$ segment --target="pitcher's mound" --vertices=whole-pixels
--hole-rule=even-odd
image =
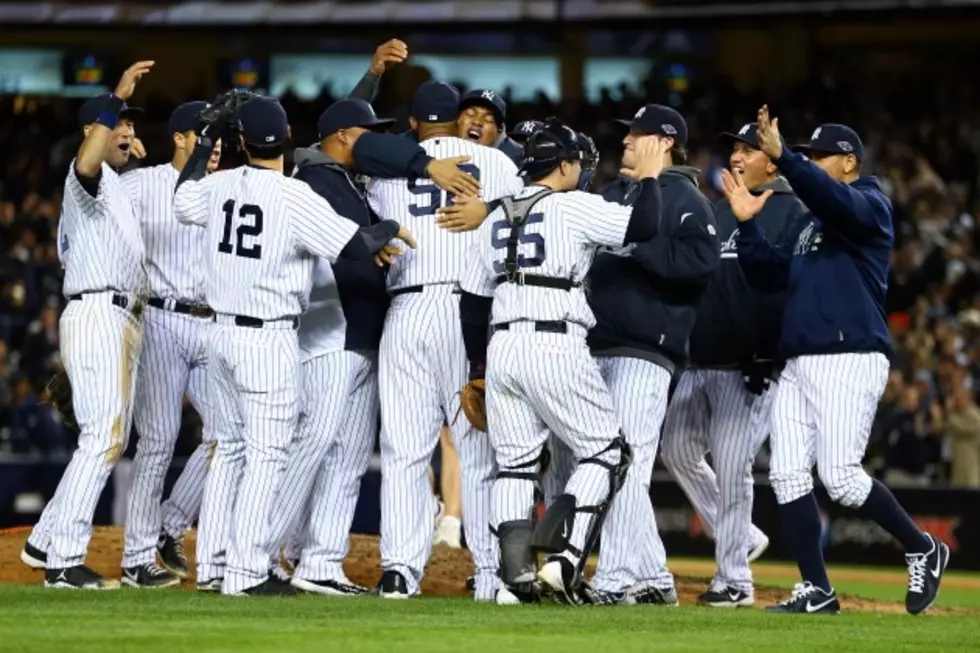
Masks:
[[[435,549],[425,571],[422,587],[424,595],[448,597],[468,595],[466,580],[473,572],[473,564],[468,551],[440,547]],[[19,555],[29,533],[29,527],[0,531],[0,583],[34,584],[42,582],[41,572],[31,570],[19,561]],[[349,578],[356,583],[373,588],[381,578],[378,537],[352,534],[350,540],[350,551],[345,563],[345,570]],[[94,529],[86,563],[101,574],[119,577],[123,543],[123,531],[117,527],[99,527]],[[843,609],[853,611],[905,612],[901,605],[853,597],[842,597]],[[677,577],[676,584],[681,604],[693,605],[699,593],[705,590],[710,578]],[[759,585],[756,589],[756,605],[768,605],[787,598],[787,590]],[[185,549],[193,565],[195,534],[192,530],[185,540]],[[185,582],[184,589],[194,589],[194,583]],[[935,612],[948,612],[936,608]]]

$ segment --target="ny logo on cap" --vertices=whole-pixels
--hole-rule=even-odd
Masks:
[[[634,119],[638,119],[645,113],[646,107],[641,107],[637,112],[634,117]]]
[[[853,146],[850,142],[844,141],[838,141],[837,144],[840,149],[845,152],[853,152]]]
[[[819,128],[816,128],[811,137],[811,141],[817,140],[819,137],[821,133],[822,129],[822,127],[817,127]]]
[[[747,134],[752,126],[752,123],[747,123],[740,129],[738,133],[739,135],[743,135]]]
[[[534,129],[534,123],[530,122],[524,122],[519,127],[519,132],[532,133]]]
[[[677,134],[677,130],[673,125],[669,124],[662,124],[661,127],[665,134],[673,136]]]
[[[495,93],[491,90],[484,90],[481,95],[481,97],[492,102],[494,101],[495,97]]]

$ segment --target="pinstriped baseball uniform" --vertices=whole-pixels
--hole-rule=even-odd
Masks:
[[[205,298],[216,314],[208,351],[208,389],[219,426],[217,447],[208,478],[201,522],[213,531],[207,534],[210,542],[228,542],[226,571],[221,570],[221,559],[199,568],[199,579],[223,577],[222,594],[238,594],[267,580],[272,545],[269,517],[286,460],[286,450],[297,426],[301,387],[296,319],[308,305],[316,256],[334,260],[358,230],[356,224],[337,215],[330,205],[305,185],[274,170],[245,166],[180,185],[175,196],[175,210],[179,221],[206,226],[205,254],[207,275]]]
[[[578,460],[595,456],[609,465],[619,464],[619,451],[604,451],[620,433],[620,424],[608,389],[584,339],[596,322],[581,285],[566,290],[508,283],[495,284],[494,280],[502,271],[510,227],[500,209],[489,216],[477,233],[477,243],[461,284],[463,291],[493,299],[491,325],[508,325],[507,329],[494,332],[487,351],[486,398],[489,434],[499,468],[514,469],[538,457],[550,431],[568,445]],[[632,210],[578,190],[551,194],[534,205],[526,221],[519,247],[520,271],[542,276],[570,279],[580,285],[592,265],[597,246],[621,247]],[[533,484],[525,479],[499,478],[494,483],[492,525],[526,519],[533,504]],[[608,470],[597,465],[578,465],[565,489],[581,505],[599,505],[607,498],[610,485]],[[592,516],[577,512],[568,542],[582,551]],[[534,321],[562,321],[568,326],[565,333],[536,331]],[[544,189],[532,184],[517,194],[526,198]],[[577,564],[572,552],[562,554]]]
[[[283,483],[271,517],[274,542],[282,542],[290,535],[299,539],[300,562],[295,575],[308,580],[334,580],[349,583],[341,566],[347,552],[349,531],[359,493],[360,481],[369,463],[377,432],[378,412],[377,379],[377,358],[374,352],[345,351],[345,335],[349,327],[341,304],[338,286],[329,263],[321,258],[316,265],[309,308],[303,317],[299,332],[303,379],[303,406],[296,438],[291,445]]]
[[[488,438],[468,433],[473,429],[458,410],[458,392],[467,380],[467,363],[459,320],[459,299],[455,292],[475,233],[449,233],[435,225],[435,211],[449,202],[445,193],[425,179],[374,180],[369,187],[370,206],[382,217],[399,220],[416,237],[418,249],[408,251],[388,272],[388,287],[393,296],[386,320],[379,353],[379,385],[383,418],[381,434],[382,480],[381,556],[383,569],[399,572],[405,577],[410,595],[416,592],[431,550],[434,515],[426,471],[445,419],[449,421],[460,459],[464,529],[476,566],[476,600],[493,600],[498,584],[496,543],[488,530],[493,457]],[[467,170],[480,180],[485,202],[514,194],[524,186],[515,166],[502,152],[452,136],[425,140],[420,145],[433,157],[471,156]]]
[[[58,253],[65,270],[63,293],[70,300],[60,319],[61,356],[73,388],[73,405],[80,431],[77,447],[52,499],[31,534],[30,544],[48,553],[48,569],[64,568],[84,563],[95,507],[112,469],[125,448],[132,417],[132,400],[138,368],[141,332],[138,310],[143,301],[137,297],[145,291],[144,251],[139,226],[118,175],[103,162],[96,197],[91,196],[76,176],[74,160],[64,186],[64,200],[58,230]]]
[[[175,312],[176,306],[202,306],[204,273],[202,256],[204,233],[199,227],[177,223],[173,209],[174,189],[180,172],[169,163],[130,172],[120,177],[123,187],[131,197],[136,215],[140,222],[146,248],[146,260],[151,302],[164,300],[165,308],[149,305],[144,314],[143,348],[134,409],[134,423],[140,436],[134,461],[133,478],[128,500],[123,567],[131,567],[155,561],[155,546],[163,525],[169,534],[179,538],[197,516],[203,491],[206,461],[212,445],[212,420],[208,414],[205,374],[207,338],[211,324],[210,316],[195,316]],[[180,428],[184,393],[205,422],[203,442],[190,458],[170,499],[161,507],[163,486]]]

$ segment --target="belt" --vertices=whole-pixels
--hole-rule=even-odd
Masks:
[[[221,315],[220,317],[232,319],[235,326],[261,329],[279,322],[286,322],[290,323],[292,329],[298,329],[299,323],[299,318],[297,317],[274,320],[264,320],[252,317],[240,315]],[[214,314],[213,319],[217,322],[220,314]]]
[[[112,304],[125,310],[129,309],[130,305],[129,297],[118,293],[113,293],[111,299]],[[68,301],[82,301],[86,295],[102,294],[98,292],[88,292],[84,293],[80,293],[68,296]]]
[[[389,291],[389,296],[394,297],[405,294],[418,293],[422,293],[426,286],[424,285],[414,285],[400,288]],[[458,286],[452,290],[452,294],[459,294],[462,292]],[[447,285],[445,284],[429,284],[432,285]]]
[[[211,317],[214,313],[212,309],[205,305],[189,304],[177,301],[171,302],[168,307],[168,300],[161,298],[153,297],[148,300],[148,305],[162,310],[167,310],[175,313],[191,315],[195,317],[207,318]]]
[[[566,334],[568,330],[568,323],[564,321],[521,321],[525,323],[533,323],[535,331],[539,332],[556,333]],[[509,330],[511,324],[517,323],[515,322],[510,322],[493,325],[493,331]]]

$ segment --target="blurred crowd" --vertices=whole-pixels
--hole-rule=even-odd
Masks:
[[[869,153],[863,172],[880,176],[895,205],[897,239],[886,307],[895,342],[892,370],[874,425],[867,463],[885,481],[916,484],[945,483],[980,488],[980,260],[975,255],[980,214],[980,123],[978,87],[966,84],[973,62],[963,57],[931,67],[928,75],[861,70],[834,60],[804,85],[744,94],[725,78],[699,77],[680,89],[669,80],[651,77],[640,94],[623,87],[607,89],[598,103],[554,102],[541,95],[534,102],[509,104],[508,123],[555,115],[594,136],[601,151],[600,181],[612,180],[618,169],[623,132],[613,119],[630,117],[647,101],[675,104],[688,119],[691,135],[689,163],[702,171],[702,190],[713,199],[718,197],[720,170],[727,164],[727,153],[718,148],[717,134],[753,120],[760,102],[768,102],[788,142],[805,141],[819,122],[836,121],[854,126],[864,138]],[[79,137],[74,122],[75,102],[58,99],[20,99],[0,96],[0,244],[4,252],[0,272],[0,452],[70,451],[72,439],[40,399],[47,378],[59,364],[57,319],[61,309],[60,272],[55,245],[62,182]],[[136,129],[150,153],[145,165],[167,161],[171,148],[163,126],[171,107],[147,97],[148,120]],[[286,94],[283,98],[297,146],[314,142],[316,116],[334,99],[326,95],[305,104]],[[376,103],[377,113],[405,120],[405,107],[389,98],[383,90]],[[186,440],[199,429],[189,422]]]

